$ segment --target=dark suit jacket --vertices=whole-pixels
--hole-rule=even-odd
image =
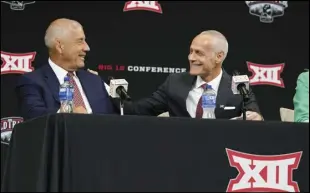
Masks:
[[[170,116],[181,117],[190,117],[186,107],[186,100],[189,93],[192,87],[196,80],[196,76],[192,76],[187,72],[183,73],[169,75],[165,82],[159,87],[157,91],[153,93],[151,97],[143,99],[139,101],[135,102],[125,102],[124,107],[124,114],[148,115],[155,116],[168,111]],[[223,70],[223,74],[220,83],[218,91],[216,100],[216,104],[215,115],[217,119],[227,119],[235,117],[240,116],[242,111],[242,99],[241,95],[234,95],[231,88],[232,77]],[[260,111],[253,93],[250,88],[250,99],[245,104],[245,109],[248,111],[252,111],[260,113]],[[236,110],[224,110],[223,106],[234,106]]]
[[[44,115],[51,113],[56,113],[60,107],[59,96],[58,97],[60,85],[55,73],[52,69],[48,63],[40,68],[30,73],[27,73],[21,76],[18,82],[16,89],[20,110],[22,115],[24,119],[28,119]],[[87,71],[83,70],[78,70],[76,73],[80,81],[86,96],[92,109],[93,114],[113,114],[118,112],[114,107],[106,90],[104,83],[99,76],[93,74]]]

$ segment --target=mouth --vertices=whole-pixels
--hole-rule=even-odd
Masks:
[[[191,66],[196,67],[202,66],[202,64],[191,64]]]
[[[87,55],[79,55],[80,59],[84,61],[85,60],[85,56]]]

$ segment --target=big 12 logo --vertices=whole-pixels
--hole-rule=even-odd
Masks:
[[[231,166],[237,168],[239,174],[235,179],[231,179],[229,183],[227,188],[227,192],[252,192],[250,191],[258,192],[262,191],[269,192],[299,192],[299,187],[297,182],[293,181],[293,170],[298,168],[302,153],[303,152],[298,152],[294,153],[278,155],[256,155],[235,151],[230,149],[226,149],[230,165]]]
[[[281,79],[281,74],[283,71],[285,65],[284,63],[267,65],[252,63],[254,62],[247,62],[247,66],[249,71],[252,72],[252,76],[248,79],[250,79],[250,84],[253,85],[270,85],[278,87],[285,88],[285,87],[282,77]]]
[[[158,1],[127,1],[125,4],[123,11],[126,12],[126,11],[143,10],[159,13],[162,13],[162,9],[160,3],[159,5]]]
[[[32,62],[34,61],[36,54],[36,52],[24,53],[10,53],[1,51],[1,58],[2,62],[1,69],[1,75],[4,74],[22,74],[33,71],[34,69],[32,66]]]

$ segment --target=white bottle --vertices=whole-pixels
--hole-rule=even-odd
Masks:
[[[68,76],[65,76],[64,79],[64,83],[60,85],[59,92],[59,97],[60,103],[64,113],[72,113],[73,111],[73,95],[74,89],[73,91],[73,86],[70,82],[69,80],[70,80]]]
[[[216,94],[215,90],[213,90],[211,85],[207,85],[205,90],[204,91],[202,95],[202,100],[203,118],[211,119],[215,119],[215,111],[214,113],[216,106]]]

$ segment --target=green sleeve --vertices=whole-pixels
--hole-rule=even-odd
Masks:
[[[294,121],[297,122],[303,122],[308,121],[309,123],[309,72],[304,72],[300,74],[297,80],[297,84],[296,91],[295,95],[293,99],[294,107]]]

